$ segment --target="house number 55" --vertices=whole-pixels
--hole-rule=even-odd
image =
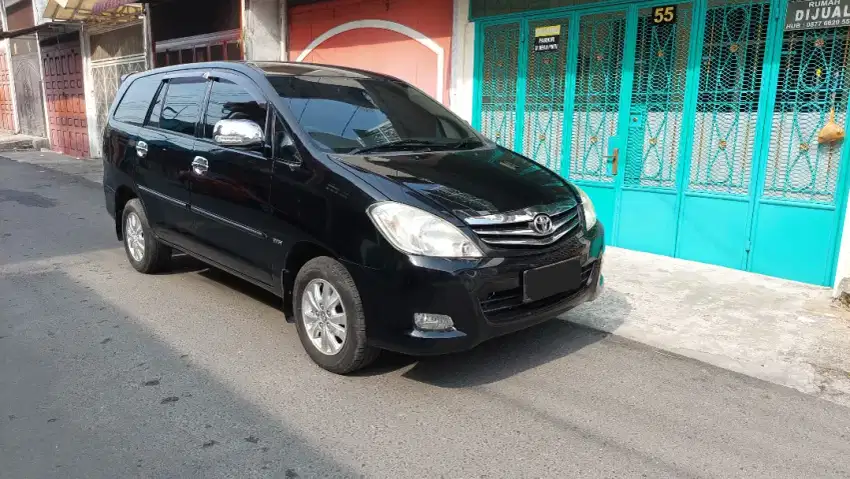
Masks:
[[[653,10],[653,15],[652,19],[654,24],[670,24],[675,23],[676,19],[676,6],[664,6],[660,7],[655,7]]]

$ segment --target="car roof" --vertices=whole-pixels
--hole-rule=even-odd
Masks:
[[[220,61],[214,62],[192,63],[158,68],[142,72],[138,76],[202,69],[207,68],[230,69],[251,75],[261,74],[272,76],[305,76],[328,77],[338,77],[356,79],[381,79],[398,80],[394,77],[369,71],[345,67],[328,65],[297,62],[248,62]]]
[[[269,75],[292,76],[310,76],[333,77],[341,77],[359,79],[371,78],[376,79],[394,79],[393,77],[386,75],[359,69],[339,66],[298,62],[251,62],[247,64],[260,70]]]

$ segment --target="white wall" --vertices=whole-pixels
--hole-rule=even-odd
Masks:
[[[266,61],[279,61],[282,57],[282,35],[281,8],[286,9],[286,0],[245,0],[244,27],[245,54],[247,60]]]
[[[473,83],[475,32],[474,23],[468,22],[469,0],[454,0],[454,21],[452,37],[450,91],[450,108],[468,122],[472,122],[473,96]]]

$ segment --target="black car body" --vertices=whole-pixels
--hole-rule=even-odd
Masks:
[[[484,138],[444,108],[400,80],[368,72],[307,64],[267,63],[206,63],[159,69],[130,76],[120,87],[104,135],[104,185],[107,209],[116,220],[116,233],[125,243],[131,263],[142,272],[152,272],[167,261],[173,247],[282,296],[286,317],[298,323],[304,315],[322,316],[312,331],[306,318],[299,331],[311,357],[328,370],[345,373],[365,365],[379,348],[413,354],[437,354],[469,349],[482,341],[545,321],[599,295],[602,283],[603,231],[585,194],[556,174]],[[428,141],[404,137],[403,132],[423,129],[441,132]],[[329,316],[347,316],[341,336],[333,336]],[[322,350],[327,340],[347,360],[310,350],[311,343]],[[333,293],[339,309],[312,309],[310,301],[330,304]]]

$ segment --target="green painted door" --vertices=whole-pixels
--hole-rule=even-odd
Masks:
[[[667,255],[674,255],[680,204],[679,195],[687,142],[690,136],[686,134],[688,87],[693,81],[690,74],[692,38],[693,10],[691,3],[667,4],[644,4],[636,9],[637,20],[633,79],[631,85],[626,146],[623,157],[622,182],[616,215],[613,243],[626,248]],[[665,14],[673,21],[664,21]]]
[[[631,78],[631,62],[633,58],[634,38],[627,9],[609,11],[578,14],[574,17],[578,28],[569,45],[571,52],[568,73],[569,81],[566,114],[566,134],[568,166],[561,169],[561,173],[582,187],[594,201],[599,219],[608,230],[606,239],[610,242],[616,229],[616,213],[623,166],[619,161],[625,153],[627,116]]]
[[[508,149],[519,150],[519,146],[516,142],[518,84],[519,76],[520,31],[521,27],[519,21],[488,26],[483,29],[483,40],[479,42],[478,56],[481,60],[477,78],[479,82],[476,111],[479,112],[478,126],[480,131],[495,142]]]
[[[781,46],[776,54],[773,92],[765,112],[764,123],[769,129],[755,205],[748,267],[751,271],[812,283],[830,285],[833,280],[835,259],[846,192],[842,177],[846,175],[847,141],[819,141],[819,133],[831,120],[846,128],[848,104],[850,100],[850,27],[802,30],[782,33]]]

